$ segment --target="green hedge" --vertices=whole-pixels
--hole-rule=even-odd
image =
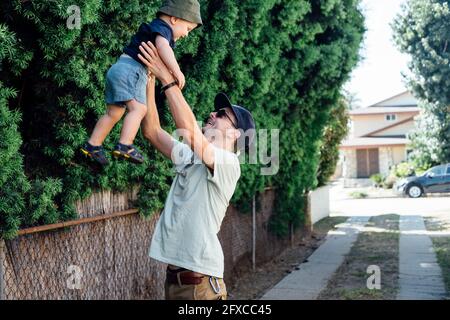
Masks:
[[[135,142],[146,154],[146,163],[140,166],[114,161],[101,173],[86,165],[78,156],[79,148],[91,132],[96,121],[105,109],[103,96],[106,70],[116,59],[141,22],[152,20],[160,1],[76,0],[27,1],[13,0],[0,3],[0,59],[2,71],[0,78],[0,130],[2,134],[0,162],[0,229],[3,237],[11,237],[21,227],[76,218],[74,201],[85,198],[97,188],[124,190],[135,184],[141,184],[138,203],[142,213],[147,216],[162,208],[172,177],[170,162],[163,159],[139,134]],[[276,214],[271,224],[276,234],[285,235],[291,223],[298,227],[302,220],[302,194],[318,185],[317,172],[324,129],[330,122],[330,112],[338,103],[340,89],[357,61],[357,54],[364,30],[363,19],[358,7],[359,0],[220,0],[202,0],[201,5],[204,25],[177,45],[176,55],[188,81],[184,94],[200,121],[211,111],[215,94],[219,91],[227,92],[233,100],[249,108],[254,114],[258,128],[280,129],[280,166],[278,174],[271,176],[260,175],[260,165],[243,165],[241,179],[232,201],[245,209],[250,207],[251,197],[267,186],[277,187]],[[67,8],[75,4],[81,8],[81,29],[66,28]],[[158,103],[163,126],[170,131],[175,127],[165,104]],[[105,141],[105,147],[111,149],[120,136],[120,122]]]

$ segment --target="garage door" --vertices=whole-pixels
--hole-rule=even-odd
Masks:
[[[379,173],[379,155],[378,148],[374,148],[370,149],[357,149],[357,178],[368,178],[374,174]]]

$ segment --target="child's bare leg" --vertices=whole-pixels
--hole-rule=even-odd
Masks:
[[[130,145],[132,144],[136,136],[140,126],[142,120],[145,116],[147,112],[147,106],[141,103],[140,103],[133,99],[127,102],[128,113],[125,117],[122,128],[120,139],[119,141],[121,144]]]
[[[98,120],[89,140],[87,141],[93,146],[100,146],[103,142],[114,126],[122,117],[125,112],[125,108],[117,105],[108,105],[107,109],[107,113]]]

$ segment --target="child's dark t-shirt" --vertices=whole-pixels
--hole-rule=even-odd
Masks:
[[[170,26],[164,21],[158,18],[148,23],[142,23],[139,28],[137,33],[132,37],[130,43],[124,48],[123,52],[127,54],[140,63],[143,64],[138,57],[138,53],[140,53],[139,47],[141,42],[145,42],[150,41],[155,45],[155,41],[157,34],[167,39],[171,47],[174,48],[175,44],[173,37],[173,32]]]

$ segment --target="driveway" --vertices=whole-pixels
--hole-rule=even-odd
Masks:
[[[432,216],[437,216],[450,215],[450,195],[440,196],[436,196],[432,195],[414,199],[394,196],[390,190],[380,192],[377,198],[355,199],[351,198],[348,194],[356,189],[343,188],[340,183],[334,183],[330,189],[330,216],[371,216],[388,214],[409,215]],[[357,189],[364,191],[364,188]]]

